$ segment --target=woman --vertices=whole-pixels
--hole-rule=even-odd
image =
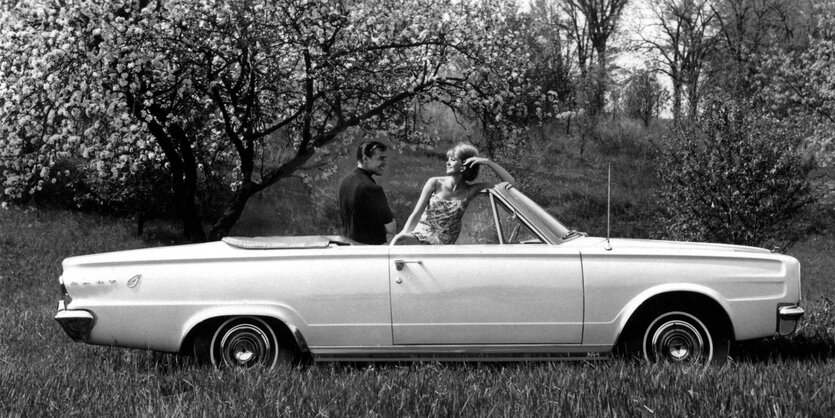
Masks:
[[[502,181],[513,183],[514,179],[504,168],[486,158],[479,157],[477,149],[469,143],[459,143],[447,152],[446,176],[430,178],[424,186],[415,208],[401,232],[392,241],[391,245],[436,244],[454,244],[460,232],[462,217],[471,198],[485,188],[493,186],[488,183],[470,183],[477,178],[480,164],[491,168]]]

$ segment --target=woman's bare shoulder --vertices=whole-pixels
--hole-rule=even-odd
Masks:
[[[427,181],[424,187],[428,187],[432,186],[433,190],[437,190],[439,187],[443,187],[445,185],[444,181],[445,177],[430,177]]]

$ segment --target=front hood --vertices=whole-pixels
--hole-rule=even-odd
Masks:
[[[614,238],[610,240],[610,244],[613,250],[636,251],[668,252],[689,251],[713,252],[770,253],[770,251],[763,248],[728,244],[674,241],[639,239],[630,239]],[[573,244],[580,247],[589,247],[602,245],[606,245],[606,239],[598,237],[583,237],[570,241],[565,244]]]
[[[730,252],[761,253],[770,253],[770,251],[763,248],[728,244],[674,241],[654,240],[632,239],[612,239],[612,246],[640,249],[678,250],[685,251],[709,251]]]

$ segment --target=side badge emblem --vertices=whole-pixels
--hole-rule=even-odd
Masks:
[[[133,288],[137,286],[141,277],[141,274],[137,274],[129,279],[127,282],[127,286],[130,288]]]

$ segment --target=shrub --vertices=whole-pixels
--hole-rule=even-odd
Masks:
[[[71,186],[75,189],[74,199],[76,206],[81,209],[90,210],[114,216],[127,217],[135,216],[141,224],[143,218],[160,217],[174,217],[172,201],[174,200],[170,184],[170,174],[164,168],[150,164],[141,164],[133,171],[127,173],[120,177],[101,175],[96,167],[88,164],[84,168],[84,177]]]
[[[108,166],[90,164],[82,158],[74,157],[64,157],[56,160],[51,169],[52,181],[41,181],[38,189],[30,194],[20,194],[16,196],[3,196],[9,201],[16,204],[34,204],[41,207],[66,208],[120,217],[135,218],[137,222],[137,231],[140,235],[145,221],[154,218],[173,218],[176,214],[172,205],[173,198],[170,183],[170,174],[163,166],[149,162],[135,164],[133,169],[122,176],[107,175]],[[213,194],[204,190],[208,188],[208,181],[199,184],[202,199],[198,204],[208,205]]]
[[[623,118],[612,118],[614,119],[604,121],[602,120],[597,123],[593,129],[593,139],[599,154],[606,157],[610,157],[618,155],[628,158],[640,158],[645,159],[652,149],[649,132],[645,127],[633,119]]]
[[[792,233],[799,211],[813,201],[809,179],[814,163],[799,152],[800,135],[788,126],[745,105],[713,103],[707,106],[702,122],[683,126],[673,133],[662,150],[659,165],[659,176],[662,182],[660,205],[665,215],[663,225],[667,236],[674,239],[701,240],[759,246],[778,244],[786,247],[799,237]]]

